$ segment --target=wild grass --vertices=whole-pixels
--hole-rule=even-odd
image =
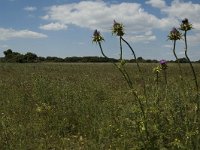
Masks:
[[[144,78],[147,90],[147,100],[142,95],[142,82],[136,64],[126,64],[125,66],[130,74],[134,86],[138,92],[138,96],[145,108],[146,120],[149,135],[146,137],[144,122],[138,102],[124,79],[119,73],[113,64],[19,64],[5,64],[0,64],[0,145],[1,149],[69,149],[149,149],[193,149],[198,148],[200,142],[199,135],[199,124],[195,124],[194,116],[196,109],[194,82],[190,82],[193,80],[188,64],[183,64],[183,81],[177,77],[177,64],[169,64],[167,71],[168,85],[166,87],[163,75],[159,77],[157,86],[152,69],[158,64],[141,64],[141,68],[144,73]],[[194,67],[196,71],[198,80],[200,79],[200,65],[195,63]]]

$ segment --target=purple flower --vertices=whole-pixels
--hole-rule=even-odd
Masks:
[[[161,67],[163,70],[167,69],[168,65],[167,67],[167,61],[165,60],[160,60],[160,62],[159,62],[161,66]]]
[[[162,65],[167,63],[167,61],[165,60],[160,60],[160,64]]]

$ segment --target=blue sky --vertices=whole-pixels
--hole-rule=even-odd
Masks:
[[[140,0],[95,0],[91,1],[67,0],[0,0],[0,56],[3,57],[3,51],[10,49],[24,54],[27,52],[31,52],[35,53],[39,56],[55,56],[63,58],[73,56],[101,56],[98,46],[91,42],[93,32],[96,28],[101,32],[105,39],[103,45],[105,52],[108,56],[118,58],[119,56],[119,39],[111,34],[111,28],[114,20],[124,24],[126,33],[124,37],[133,47],[138,57],[140,56],[146,59],[165,59],[169,60],[174,59],[172,51],[172,42],[167,40],[167,36],[172,27],[178,27],[182,19],[188,18],[195,28],[188,33],[188,49],[190,57],[194,60],[200,60],[200,0],[194,0],[189,1],[183,0],[174,0],[170,1],[156,0],[148,0],[144,1]],[[184,42],[182,40],[177,42],[177,53],[179,57],[184,57]],[[124,58],[133,58],[128,48],[124,44]]]

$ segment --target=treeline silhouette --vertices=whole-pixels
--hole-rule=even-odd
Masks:
[[[118,62],[119,60],[113,58],[109,58],[93,56],[75,57],[77,56],[72,57],[68,57],[64,58],[47,56],[48,57],[41,57],[36,55],[36,54],[29,52],[25,53],[27,54],[23,54],[16,52],[15,52],[10,49],[9,49],[3,52],[5,57],[0,58],[0,62],[18,63],[30,63],[47,62],[60,62],[75,63],[75,62],[79,63],[96,62],[94,63],[107,62]],[[143,59],[142,57],[138,57],[137,60],[138,62],[145,63],[157,63],[158,61],[159,60]],[[181,63],[187,63],[187,59],[185,58],[180,58],[179,61]],[[126,62],[128,62],[132,63],[137,62],[133,59],[126,60]],[[167,62],[176,62],[172,60],[171,60]],[[200,60],[198,60],[197,63],[200,63]]]

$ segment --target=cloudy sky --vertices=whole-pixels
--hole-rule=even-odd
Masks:
[[[22,53],[31,52],[35,53],[39,56],[55,56],[63,58],[73,56],[101,56],[98,46],[92,43],[92,35],[94,30],[97,29],[102,32],[105,39],[103,46],[107,55],[115,58],[119,57],[119,39],[111,34],[111,28],[114,20],[124,24],[125,28],[125,39],[130,42],[135,51],[137,56],[141,56],[146,59],[165,59],[169,60],[174,58],[172,51],[172,42],[167,40],[167,36],[172,27],[179,27],[182,19],[187,18],[193,25],[194,29],[188,33],[188,49],[190,57],[194,60],[200,60],[200,0],[194,0],[189,1],[183,0],[173,0],[171,1],[157,0],[95,0],[91,1],[87,0],[83,1],[77,0],[0,0],[0,56],[3,56],[3,51],[10,49]],[[177,53],[179,57],[184,57],[184,42],[182,40],[177,42]],[[132,58],[132,55],[126,45],[123,45],[125,50],[124,57],[128,58]]]

